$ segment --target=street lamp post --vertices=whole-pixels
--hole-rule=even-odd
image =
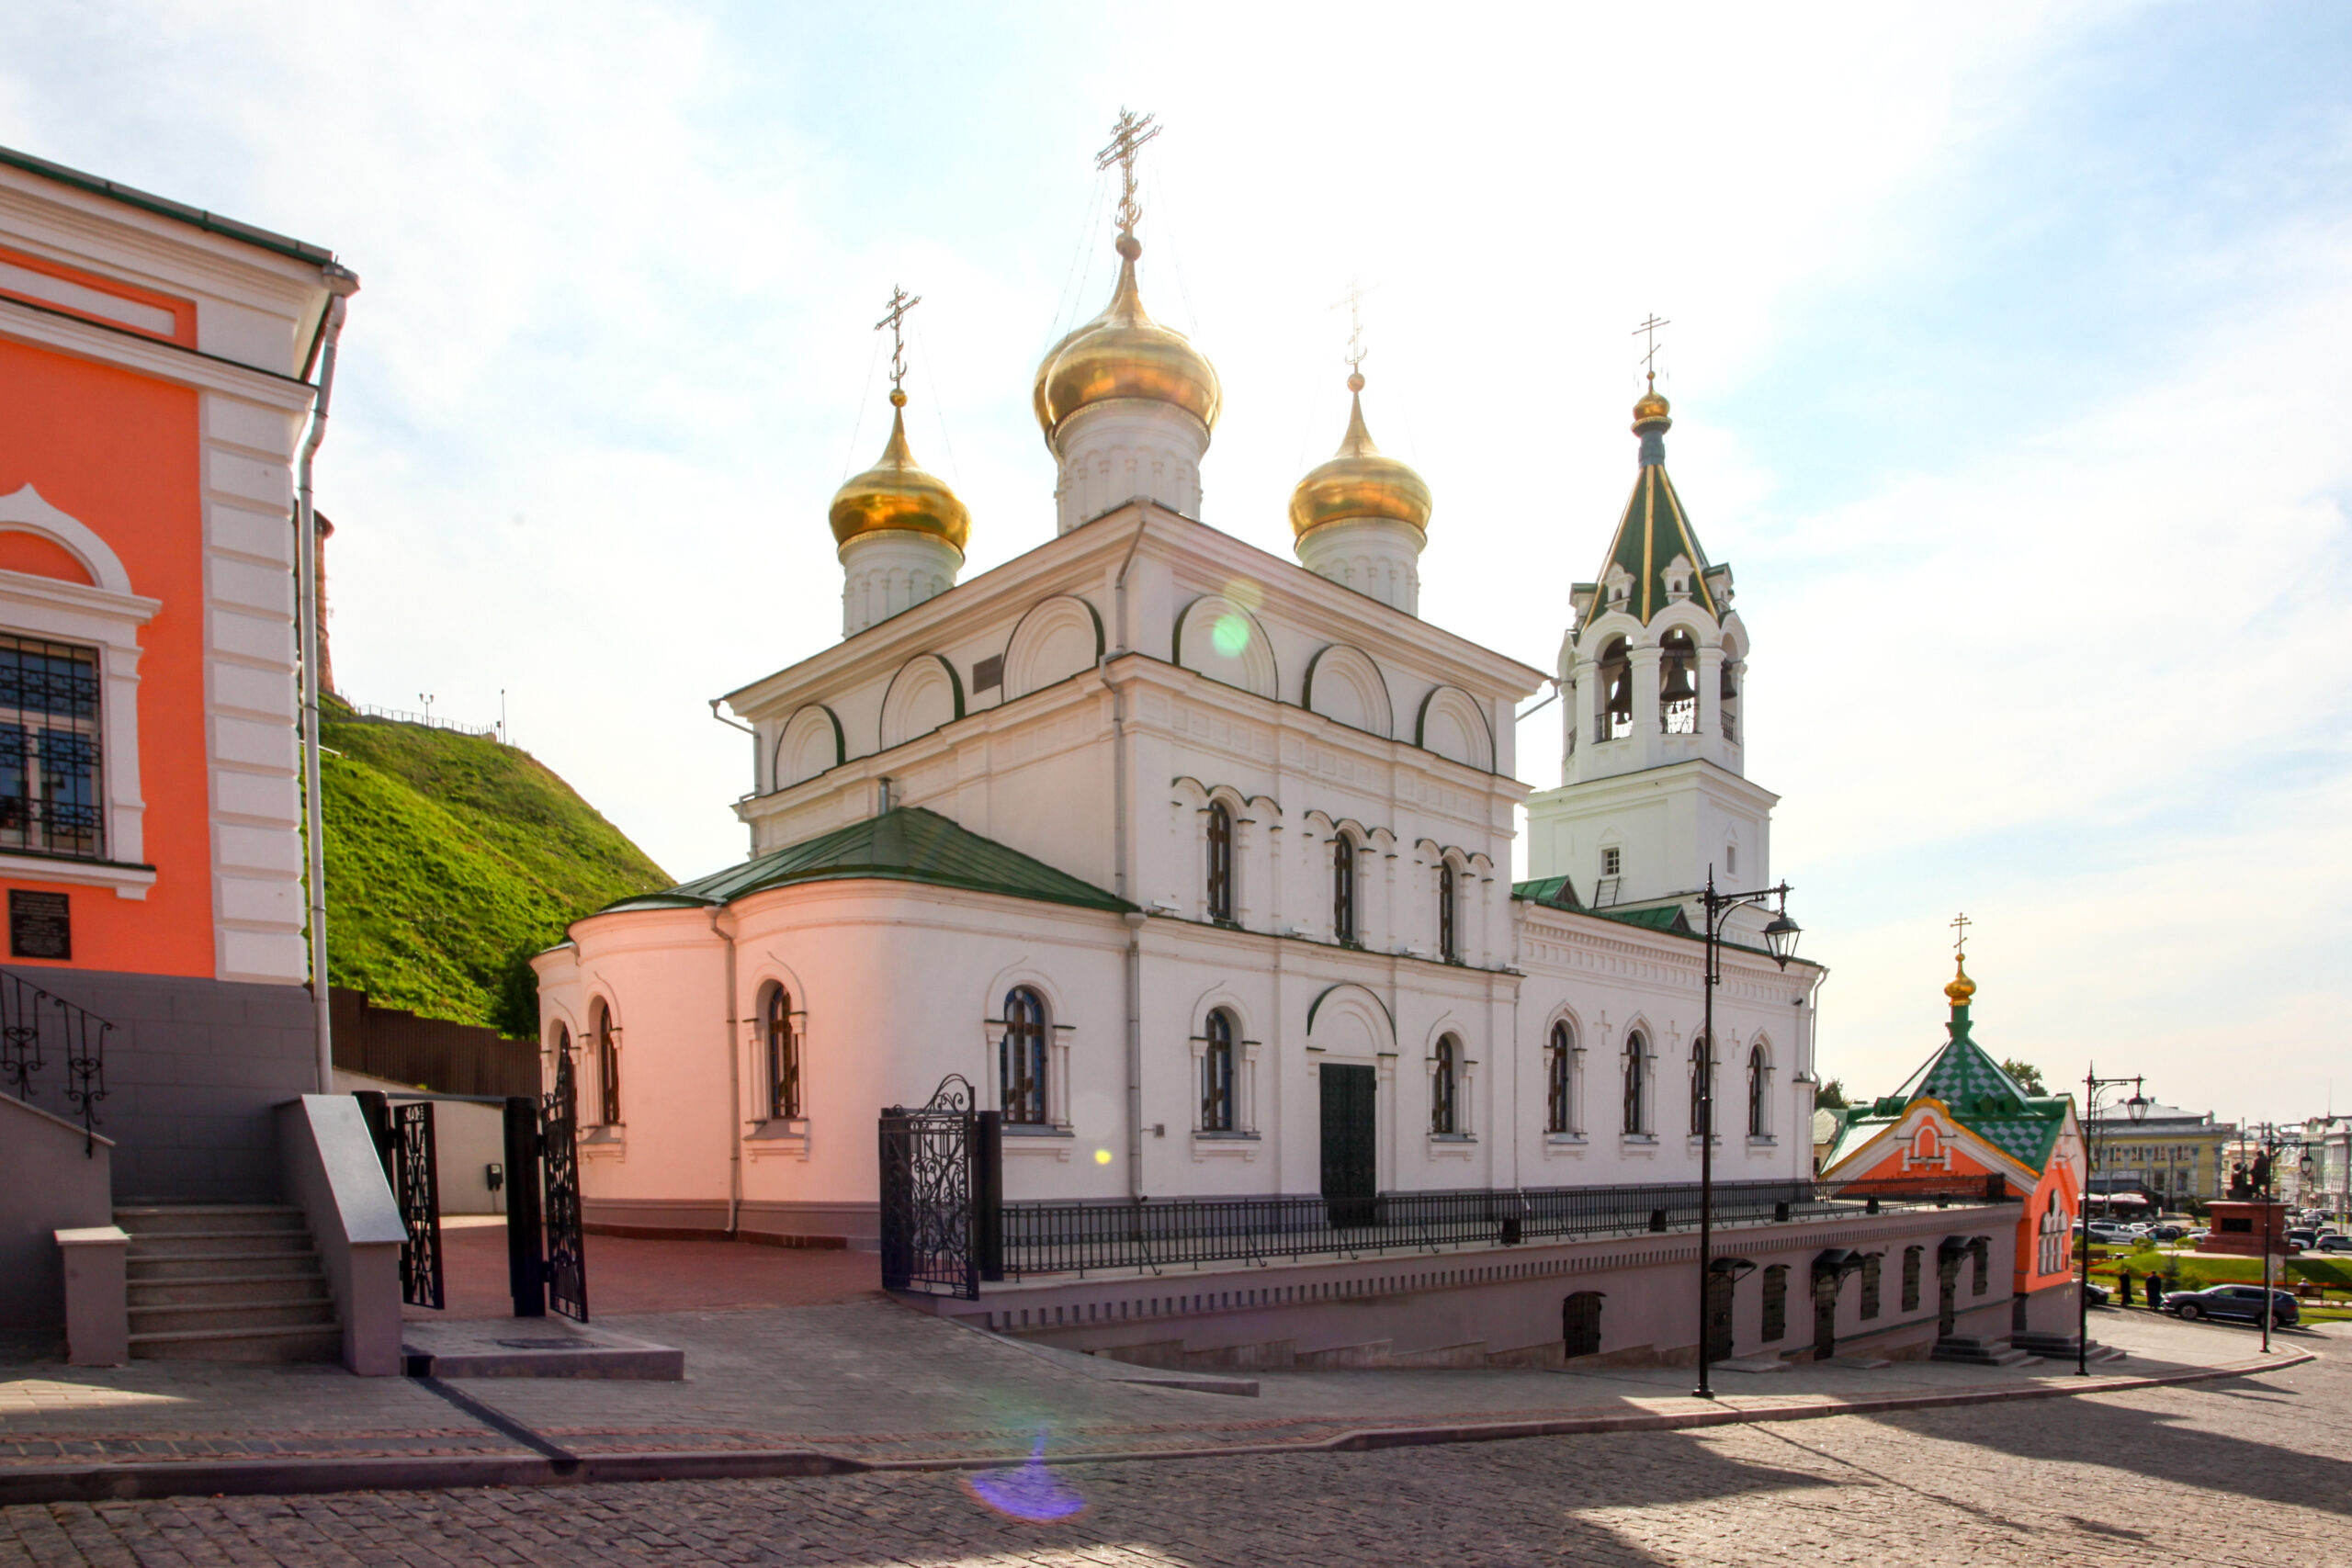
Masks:
[[[2142,1077],[2103,1078],[2097,1076],[2094,1064],[2086,1077],[2086,1125],[2090,1144],[2091,1164],[2094,1168],[2104,1162],[2098,1157],[2104,1150],[2105,1134],[2098,1115],[2098,1099],[2102,1089],[2130,1084],[2134,1091],[2125,1104],[2131,1122],[2136,1126],[2145,1118],[2150,1103],[2143,1092]],[[2082,1234],[2079,1247],[2077,1374],[2087,1375],[2087,1312],[2090,1283],[2090,1238],[2088,1231],[2089,1180],[2086,1177],[2081,1221]]]
[[[2271,1271],[2271,1239],[2276,1205],[2275,1190],[2277,1155],[2282,1144],[2276,1124],[2267,1122],[2248,1126],[2259,1150],[2255,1169],[2260,1179],[2255,1183],[2256,1200],[2261,1205],[2258,1234],[2262,1261],[2261,1296],[2262,1352],[2271,1354],[2271,1337],[2276,1311]]]
[[[1699,1288],[1698,1397],[1712,1400],[1709,1324],[1712,1287],[1712,1151],[1714,1139],[1714,1040],[1713,1023],[1713,996],[1720,981],[1722,932],[1730,912],[1736,908],[1778,900],[1774,916],[1762,931],[1771,958],[1782,970],[1794,954],[1802,929],[1786,913],[1786,898],[1791,887],[1784,882],[1771,887],[1743,893],[1719,893],[1711,865],[1702,897],[1704,936],[1702,1023],[1698,1063],[1699,1085],[1696,1099],[1702,1151],[1701,1228],[1699,1256]]]

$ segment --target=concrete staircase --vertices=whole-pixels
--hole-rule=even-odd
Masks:
[[[2011,1341],[2013,1346],[2039,1357],[2054,1360],[2072,1360],[2077,1356],[2077,1338],[2074,1335],[2022,1330],[2012,1333]],[[2127,1359],[2126,1351],[2094,1341],[2089,1343],[2086,1359],[2090,1363],[2112,1362]]]
[[[2041,1358],[2026,1350],[2015,1348],[2008,1338],[1993,1339],[1957,1336],[1945,1336],[1936,1342],[1930,1358],[1937,1361],[1953,1362],[2007,1369],[2039,1362]]]
[[[291,1206],[187,1205],[116,1209],[115,1223],[131,1235],[127,1257],[130,1354],[135,1358],[266,1362],[336,1360],[343,1351],[340,1322],[301,1210]]]

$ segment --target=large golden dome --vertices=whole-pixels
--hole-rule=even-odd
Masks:
[[[1034,411],[1051,448],[1061,425],[1080,409],[1115,399],[1139,399],[1167,403],[1184,410],[1213,429],[1221,408],[1221,386],[1212,365],[1182,334],[1152,320],[1141,303],[1136,277],[1136,261],[1142,246],[1131,234],[1122,234],[1116,243],[1123,262],[1113,298],[1102,312],[1059,341],[1040,361],[1033,390]]]
[[[894,408],[893,429],[881,458],[873,468],[850,479],[837,491],[830,508],[830,525],[838,544],[880,531],[892,529],[933,535],[962,552],[969,535],[969,512],[945,482],[919,467],[911,457],[903,424],[904,392],[894,389],[890,396]]]
[[[1348,521],[1384,520],[1406,523],[1425,534],[1433,505],[1430,490],[1417,472],[1400,460],[1382,454],[1370,437],[1362,411],[1361,393],[1364,381],[1361,374],[1351,374],[1348,382],[1353,396],[1350,425],[1336,455],[1309,472],[1295,487],[1288,508],[1295,536],[1302,537],[1317,527]]]

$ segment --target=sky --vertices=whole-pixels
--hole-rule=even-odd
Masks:
[[[974,513],[967,576],[1051,537],[1053,468],[1027,407],[1040,351],[1108,296],[1111,186],[1091,163],[1122,106],[1167,128],[1146,155],[1144,297],[1214,358],[1228,400],[1204,468],[1204,521],[1285,554],[1287,491],[1343,429],[1347,288],[1364,285],[1368,421],[1435,491],[1421,614],[1538,667],[1554,666],[1574,581],[1593,577],[1633,477],[1642,318],[1660,315],[1670,468],[1711,557],[1732,564],[1750,634],[1747,773],[1781,795],[1772,852],[1826,986],[1820,1065],[1860,1094],[1890,1090],[1940,1043],[1952,915],[1969,914],[1979,1041],[2060,1080],[2140,1073],[2154,1099],[2224,1117],[2300,1118],[2352,1102],[2352,622],[2336,607],[2352,550],[2352,9],[2332,5],[1384,7],[530,4],[51,6],[0,0],[0,142],[332,247],[360,275],[318,489],[339,529],[330,551],[336,678],[355,701],[496,721],[681,878],[740,859],[749,741],[712,719],[708,700],[834,641],[841,592],[825,503],[888,433],[876,320],[894,284],[915,292],[910,437]],[[1521,725],[1521,777],[1557,783],[1557,705]]]

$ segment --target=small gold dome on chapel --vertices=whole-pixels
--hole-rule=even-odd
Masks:
[[[1977,987],[1964,972],[1964,960],[1956,961],[1956,977],[1944,987],[1945,994],[1954,1008],[1968,1006]]]
[[[962,552],[969,536],[969,512],[944,481],[919,467],[911,456],[904,428],[905,393],[894,389],[889,397],[894,406],[893,429],[881,458],[874,467],[852,478],[838,490],[830,506],[829,522],[837,544],[891,529],[933,535]]]
[[[1302,537],[1316,528],[1348,521],[1369,520],[1402,522],[1425,534],[1433,506],[1432,493],[1421,477],[1406,463],[1382,453],[1370,437],[1363,417],[1361,394],[1365,379],[1357,372],[1348,378],[1353,402],[1348,429],[1336,455],[1306,474],[1295,488],[1288,510],[1295,536]]]
[[[1063,338],[1041,360],[1033,387],[1033,408],[1050,447],[1064,422],[1081,409],[1115,399],[1156,400],[1184,410],[1213,430],[1222,406],[1221,386],[1214,367],[1183,334],[1151,319],[1141,303],[1135,272],[1141,243],[1130,233],[1121,233],[1116,243],[1123,262],[1114,295],[1103,311]]]
[[[1633,430],[1638,434],[1653,423],[1670,427],[1670,404],[1663,395],[1657,393],[1652,377],[1644,394],[1634,404]]]

